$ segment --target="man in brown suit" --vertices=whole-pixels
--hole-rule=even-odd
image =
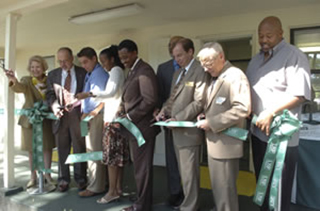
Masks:
[[[122,97],[122,101],[120,106],[122,115],[136,125],[142,134],[146,143],[139,147],[135,138],[126,131],[124,131],[130,143],[135,173],[135,177],[137,188],[137,199],[132,206],[123,209],[123,211],[148,211],[152,210],[152,195],[153,190],[152,186],[153,178],[153,159],[155,140],[156,135],[159,131],[159,127],[150,127],[153,117],[153,112],[157,103],[157,94],[158,92],[157,81],[155,73],[151,66],[138,57],[138,49],[136,44],[131,40],[123,40],[118,47],[119,56],[121,61],[125,67],[130,69],[129,73],[124,85]]]
[[[211,82],[207,90],[207,99],[204,108],[204,114],[199,115],[198,127],[205,130],[207,144],[209,169],[213,196],[217,211],[239,211],[238,198],[236,185],[236,181],[239,170],[239,160],[243,155],[243,145],[242,141],[221,133],[221,131],[231,127],[243,128],[245,123],[245,119],[250,113],[251,103],[249,83],[244,73],[239,69],[231,65],[231,62],[225,60],[223,49],[219,43],[206,43],[198,55],[199,59],[205,71],[212,75]]]
[[[199,62],[193,58],[194,50],[194,46],[192,40],[185,38],[178,41],[173,49],[172,55],[181,68],[180,70],[175,72],[172,82],[172,87],[170,96],[156,118],[157,120],[176,121],[195,121],[198,114],[203,111],[204,95],[208,74],[204,72]],[[199,176],[200,176],[199,167],[200,147],[204,140],[203,131],[197,128],[180,128],[172,128],[173,136],[173,140],[177,158],[185,197],[180,206],[180,211],[196,211],[198,208],[198,198],[200,185]]]
[[[58,49],[57,56],[60,67],[49,72],[47,80],[47,90],[46,97],[49,105],[54,113],[59,119],[59,120],[53,122],[52,126],[59,157],[59,165],[58,190],[61,192],[68,190],[70,179],[70,174],[69,165],[64,163],[69,155],[72,143],[74,153],[86,153],[85,138],[81,136],[80,127],[81,109],[79,105],[73,105],[67,108],[64,98],[64,88],[69,73],[71,77],[70,82],[70,95],[73,96],[83,90],[84,81],[86,73],[84,69],[73,64],[73,55],[71,49],[66,47]],[[87,181],[86,170],[87,166],[86,163],[74,163],[74,178],[78,185],[79,190],[85,189]]]

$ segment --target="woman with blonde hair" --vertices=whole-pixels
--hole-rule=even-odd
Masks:
[[[28,64],[28,70],[31,76],[26,76],[22,77],[20,81],[16,78],[14,71],[10,69],[6,71],[6,75],[9,80],[9,86],[14,92],[19,93],[23,93],[25,98],[23,109],[33,108],[35,102],[43,101],[45,98],[46,86],[47,88],[46,81],[47,77],[45,72],[48,68],[47,63],[42,56],[35,55],[30,58]],[[30,124],[28,119],[25,115],[20,116],[18,124],[20,125],[22,130],[21,137],[21,150],[28,151],[29,158],[29,162],[31,173],[31,178],[27,184],[27,188],[30,188],[36,185],[37,181],[37,176],[36,171],[32,170],[32,128],[32,124]],[[45,169],[51,169],[52,154],[52,150],[55,146],[54,138],[51,127],[51,121],[46,119],[43,122],[43,147],[44,163]],[[45,181],[49,183],[54,184],[54,182],[50,174],[51,173],[45,173]]]

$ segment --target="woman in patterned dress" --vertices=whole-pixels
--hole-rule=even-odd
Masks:
[[[116,118],[116,114],[121,101],[122,89],[125,77],[124,75],[123,66],[119,58],[116,44],[109,47],[101,51],[99,58],[103,67],[110,75],[105,91],[101,92],[86,92],[75,95],[79,99],[83,99],[89,97],[93,97],[104,102],[104,118],[105,126],[103,140],[103,164],[108,165],[109,183],[109,190],[103,197],[97,200],[97,203],[104,204],[109,203],[118,199],[122,193],[121,182],[122,184],[123,166],[128,160],[129,156],[128,143],[119,132],[119,124],[111,122]]]

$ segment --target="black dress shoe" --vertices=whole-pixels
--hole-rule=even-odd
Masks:
[[[137,211],[137,210],[133,205],[122,209],[121,211]]]
[[[78,185],[77,183],[78,190],[81,191],[85,190],[87,186],[87,184],[85,183],[79,183]]]
[[[178,209],[181,204],[182,203],[184,199],[184,195],[182,194],[172,194],[172,196],[171,194],[167,200],[167,203],[165,203],[169,206],[173,207],[174,209]]]
[[[69,184],[67,183],[60,183],[58,186],[58,190],[61,192],[66,192],[68,190],[69,186]]]

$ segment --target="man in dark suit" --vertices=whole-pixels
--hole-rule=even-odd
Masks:
[[[170,96],[165,104],[156,118],[157,120],[176,121],[195,121],[198,114],[203,110],[204,98],[204,93],[206,88],[206,84],[209,75],[203,71],[203,69],[198,61],[194,59],[194,46],[192,40],[185,38],[178,41],[173,49],[173,54],[174,58],[180,66],[182,68],[175,73],[172,82],[172,87]],[[180,173],[182,181],[184,195],[185,197],[180,206],[180,211],[196,211],[198,208],[198,200],[200,185],[200,170],[199,165],[200,151],[200,147],[204,140],[204,132],[197,128],[190,128],[176,127],[172,129],[174,146],[179,166]]]
[[[66,47],[58,49],[57,56],[60,67],[49,72],[47,80],[47,85],[48,87],[46,95],[47,101],[53,112],[59,119],[53,122],[53,132],[55,136],[56,145],[58,150],[59,162],[59,167],[58,190],[61,192],[68,190],[70,181],[70,174],[69,165],[65,164],[68,155],[69,155],[72,143],[74,153],[86,153],[85,138],[81,136],[80,125],[81,111],[80,104],[75,102],[73,96],[83,90],[84,81],[86,72],[83,68],[73,65],[73,55],[71,49]],[[81,190],[85,188],[87,182],[86,171],[87,166],[86,163],[74,163],[74,177],[79,189]]]
[[[184,198],[178,166],[173,143],[172,131],[164,126],[165,138],[165,150],[166,158],[167,178],[169,194],[170,194],[167,200],[167,204],[170,206],[177,207],[179,206]],[[173,76],[176,70],[180,69],[180,67],[174,59],[171,59],[163,63],[158,66],[157,75],[159,87],[159,108],[161,109],[162,106],[170,96],[171,85]],[[170,55],[172,58],[172,51],[178,40],[184,37],[179,36],[175,36],[170,39],[169,46],[168,46]],[[158,108],[155,114],[160,110]]]
[[[126,131],[126,135],[130,143],[130,144],[135,172],[135,177],[137,188],[137,199],[132,206],[123,209],[123,211],[147,211],[152,210],[152,206],[153,190],[152,186],[153,174],[153,159],[155,140],[156,135],[159,131],[159,127],[150,127],[150,124],[153,118],[153,112],[157,103],[157,98],[158,89],[156,76],[151,66],[138,57],[138,52],[137,45],[131,40],[123,40],[118,47],[119,56],[125,67],[130,69],[128,76],[124,84],[124,88],[122,96],[122,101],[120,106],[122,115],[136,125],[141,132],[145,140],[145,144],[139,147],[135,138]]]

